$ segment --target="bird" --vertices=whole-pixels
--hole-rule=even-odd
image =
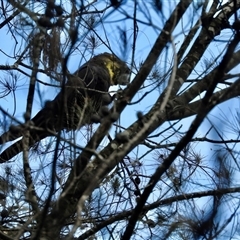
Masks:
[[[109,90],[110,86],[117,85],[128,85],[130,78],[130,70],[126,63],[113,54],[106,52],[95,56],[83,65],[73,74],[67,74],[67,81],[53,101],[47,101],[44,106],[30,121],[29,127],[28,129],[30,133],[28,150],[36,143],[47,137],[56,135],[60,131],[64,130],[68,131],[80,129],[82,126],[94,123],[93,116],[99,116],[101,108],[109,104],[109,101],[105,100],[110,98]],[[0,145],[10,141],[12,141],[23,136],[26,129],[26,124],[15,126],[10,126],[9,130],[0,136]],[[0,154],[0,163],[3,163],[13,158],[19,153],[23,151],[23,139],[21,139],[11,145]]]

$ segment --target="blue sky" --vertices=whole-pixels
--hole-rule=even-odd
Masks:
[[[98,34],[105,40],[110,42],[110,46],[119,57],[124,57],[129,64],[131,60],[133,37],[133,23],[131,19],[124,20],[123,16],[119,10],[118,12],[110,15],[106,14],[104,29],[100,24],[96,29]],[[144,23],[138,23],[139,30],[137,37],[135,60],[137,67],[140,62],[144,61],[163,25],[163,17],[155,12],[147,2],[148,10],[151,15],[146,15],[142,12],[138,12],[137,18]],[[26,99],[28,88],[28,78],[20,75],[18,82],[19,86],[16,91],[17,103],[15,107],[12,93],[4,98],[0,98],[0,105],[12,115],[16,106],[16,112],[14,116],[21,120],[26,107]],[[150,94],[142,101],[135,105],[128,106],[124,111],[120,120],[121,125],[125,127],[129,126],[137,119],[136,114],[137,111],[147,112],[154,103],[161,92],[161,89],[155,91]],[[222,121],[217,118],[223,111],[226,116],[230,116],[230,112],[239,108],[239,100],[235,99],[224,103],[214,109],[209,115],[209,120],[206,119],[196,134],[197,137],[202,137],[208,130],[213,123],[217,128]],[[191,27],[195,17],[199,17],[192,14],[192,8],[185,15],[182,22],[173,34],[174,41],[176,49],[180,47],[184,37],[183,32],[187,33]],[[33,115],[41,109],[45,100],[53,99],[57,93],[57,89],[39,85],[41,92],[41,96],[35,94],[33,110]],[[204,68],[203,59],[210,59],[222,52],[225,42],[213,42],[206,52],[204,57],[196,68],[200,73]],[[3,38],[0,44],[0,49],[3,49],[8,55],[12,55],[15,50],[13,47],[14,40],[6,28],[1,29]],[[171,65],[173,53],[170,45],[159,59],[158,64],[160,70],[164,71]],[[206,143],[202,143],[197,146],[199,151],[205,156],[206,162],[211,165],[210,159],[213,152],[214,148],[219,146]],[[122,29],[126,30],[127,36],[129,40],[128,52],[122,53],[119,47],[120,37],[118,26]],[[72,73],[84,62],[77,52],[70,59],[68,63],[68,68]],[[163,7],[164,18],[167,19],[170,13],[172,8],[176,5],[176,1],[165,1]],[[175,128],[182,125],[181,132],[184,133],[188,128],[194,117],[190,117],[181,121]],[[142,156],[146,152],[146,147],[140,147],[131,152],[130,156],[137,158]],[[151,174],[155,169],[150,165],[154,163],[151,153],[144,158],[146,165],[150,166],[148,170]],[[13,64],[14,60],[0,52],[1,64]],[[128,14],[132,17],[133,8],[131,1],[127,1],[127,5]],[[93,53],[98,54],[108,50],[103,44]],[[85,132],[81,129],[78,135],[84,146],[86,139],[84,141]],[[152,89],[150,87],[138,93],[133,100],[133,102],[139,99],[146,90]],[[38,74],[38,78],[44,81],[49,82],[48,78],[42,74]],[[229,139],[237,136],[229,131],[224,135]],[[6,78],[8,74],[2,71],[0,78]],[[223,132],[228,127],[223,124],[219,129]],[[228,39],[231,32],[227,31],[223,35]],[[91,55],[87,50],[84,56],[88,59]],[[99,0],[99,9],[104,7],[103,2]],[[160,127],[162,131],[170,123],[167,123]],[[179,135],[167,140],[174,142]],[[115,134],[115,128],[113,127],[111,133],[113,138]],[[17,45],[20,49],[24,49],[24,45]],[[149,19],[153,25],[154,23],[154,27],[149,26]],[[132,79],[137,70],[133,69]],[[159,142],[165,136],[161,136],[158,139]],[[142,11],[147,9],[142,4]],[[210,137],[217,137],[211,132]],[[191,77],[196,77],[194,72]],[[79,52],[83,50],[85,48],[80,48]],[[240,68],[236,68],[237,73]],[[94,124],[94,129],[98,126]],[[103,146],[107,141],[105,139]],[[18,38],[20,43],[20,35]],[[220,38],[223,38],[221,33]],[[28,74],[31,71],[27,70]]]
[[[133,24],[131,19],[123,20],[123,15],[119,12],[109,15],[107,13],[103,30],[101,23],[97,29],[97,33],[104,39],[108,39],[110,43],[111,48],[121,57],[127,57],[127,62],[130,63],[132,42]],[[149,7],[148,11],[152,14],[146,17],[150,17],[147,19],[143,13],[138,13],[137,18],[147,23],[151,20],[156,27],[151,27],[147,24],[141,23],[138,24],[139,29],[136,47],[135,62],[137,65],[144,60],[152,46],[163,25],[162,17],[157,14],[155,10]],[[11,114],[16,110],[15,116],[19,119],[23,120],[22,116],[25,111],[26,103],[26,96],[28,89],[28,78],[20,74],[18,81],[19,86],[15,92],[17,101],[16,106],[14,106],[14,101],[13,94],[9,94],[5,99],[0,98],[0,104]],[[136,120],[136,112],[139,111],[147,112],[161,92],[155,91],[149,95],[142,101],[138,104],[129,106],[125,109],[121,118],[121,125],[127,127]],[[35,93],[35,97],[33,111],[33,115],[41,109],[45,101],[53,99],[57,93],[56,89],[38,84],[41,91],[41,96]],[[0,49],[3,49],[8,55],[12,55],[15,50],[13,46],[14,40],[6,27],[0,30],[6,34],[0,44]],[[128,47],[129,51],[126,56],[122,56],[120,49],[118,48],[120,36],[117,27],[125,29],[130,42]],[[166,52],[165,50],[166,55],[160,56],[158,63],[159,69],[164,70],[164,68],[169,66],[172,60],[172,51],[170,47]],[[214,42],[205,54],[205,58],[212,57],[210,54],[218,54],[224,46],[224,43]],[[70,59],[68,66],[70,71],[74,72],[83,61],[75,53]],[[190,22],[193,21],[192,9],[190,9],[183,19],[184,30],[188,31],[191,27]],[[183,40],[182,29],[180,25],[174,33],[174,42],[176,42],[176,48],[179,48]],[[171,10],[176,3],[174,1],[170,3],[168,2],[163,5],[163,10],[164,18],[167,19]],[[14,59],[12,59],[0,52],[1,62],[2,65],[6,64],[10,65],[14,63]],[[231,105],[227,102],[221,105],[221,110],[223,107],[226,111],[226,115],[233,103],[238,107],[238,100],[231,101]],[[96,54],[109,50],[102,45],[94,51]],[[190,119],[186,119],[181,122],[183,125],[182,131],[186,130]],[[208,124],[206,119],[206,125],[203,124],[199,130],[199,134],[205,132]],[[38,78],[43,81],[50,82],[44,74],[38,74]],[[133,7],[129,1],[126,9],[130,10],[128,13],[131,17],[131,12],[133,11]],[[133,100],[134,101],[141,97],[145,90],[138,93]],[[216,112],[218,112],[218,107],[212,111],[210,115],[216,116]],[[8,74],[2,71],[1,78],[7,78]],[[202,62],[196,67],[202,72]],[[100,9],[104,6],[103,2],[99,2]],[[90,58],[90,54],[87,51],[86,58]],[[136,72],[136,69],[133,70],[132,78]],[[16,37],[21,44],[20,36]],[[226,37],[229,37],[228,33],[226,33]],[[29,73],[31,72],[23,68],[25,70]],[[19,48],[23,48],[24,45]],[[194,77],[194,72],[192,76]]]

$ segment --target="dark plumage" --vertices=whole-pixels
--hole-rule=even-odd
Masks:
[[[119,84],[124,85],[128,84],[130,71],[126,64],[115,56],[108,53],[104,53],[94,57],[82,66],[72,75],[67,76],[68,80],[63,89],[59,93],[54,100],[47,102],[44,108],[37,113],[31,120],[33,124],[30,130],[29,147],[33,146],[37,142],[46,137],[51,136],[64,129],[67,130],[74,130],[78,129],[84,125],[93,123],[92,116],[98,114],[101,107],[109,103],[104,100],[108,98],[108,91],[110,86]],[[5,162],[12,158],[23,150],[23,141],[21,139],[2,152],[0,155],[0,162]],[[0,138],[0,144],[17,139],[22,136],[25,130],[24,125],[10,127],[9,131],[4,133]]]

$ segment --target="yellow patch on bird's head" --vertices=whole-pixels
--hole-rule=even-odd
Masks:
[[[115,85],[118,84],[114,81],[120,73],[120,66],[115,62],[109,59],[106,59],[105,64],[106,67],[108,71],[109,72],[111,85]]]
[[[119,84],[123,85],[127,85],[129,82],[130,69],[128,67],[125,62],[122,61],[118,58],[112,54],[106,53],[104,53],[104,63],[109,73],[110,77],[110,81],[111,85],[115,85]]]

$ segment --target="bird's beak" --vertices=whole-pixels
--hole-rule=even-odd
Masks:
[[[117,82],[121,85],[128,85],[130,82],[130,74],[121,74],[119,77]]]

